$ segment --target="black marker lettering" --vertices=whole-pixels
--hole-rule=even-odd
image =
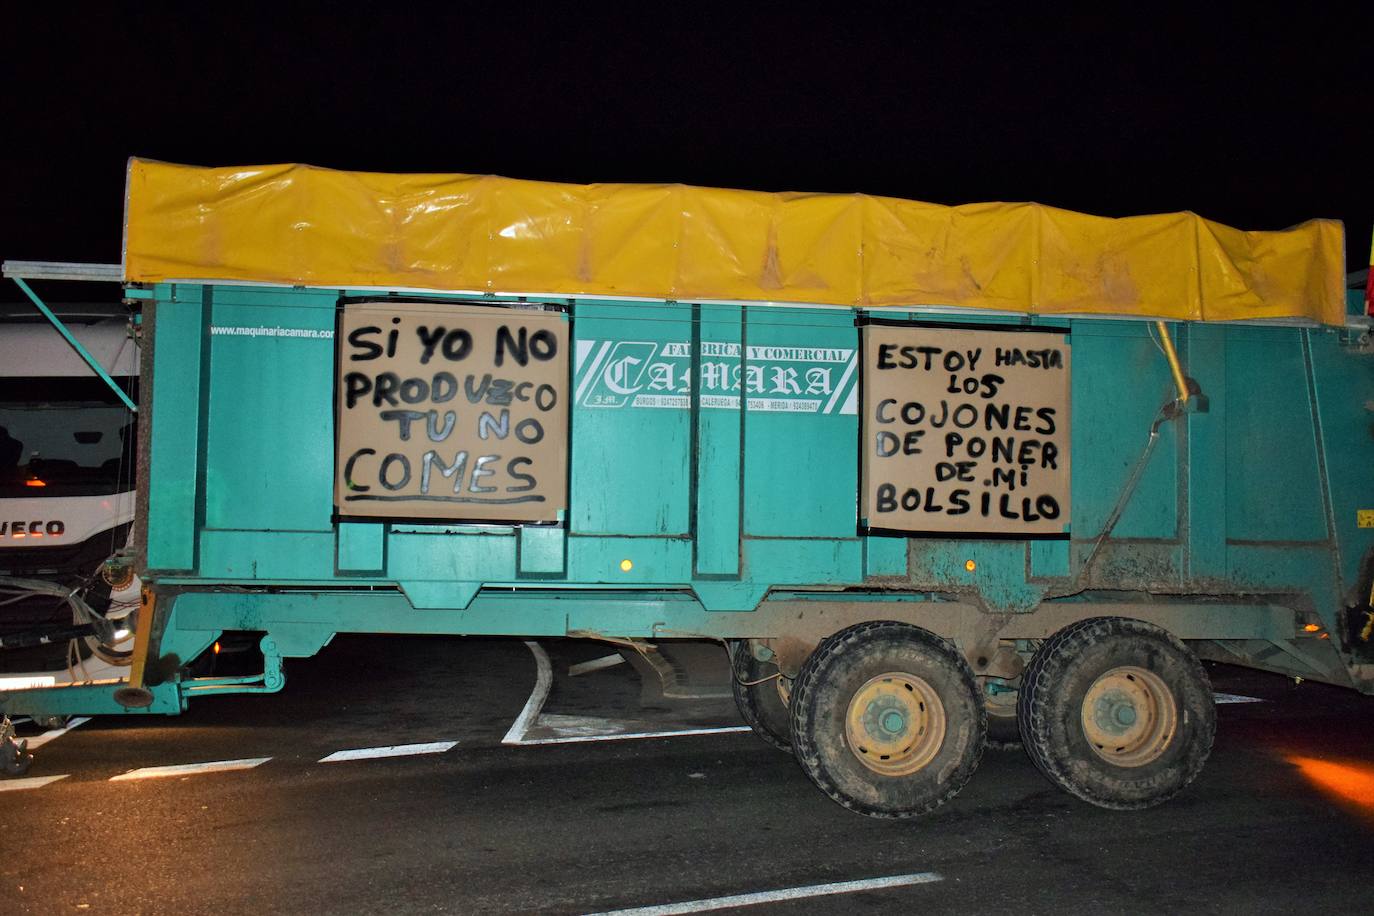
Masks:
[[[897,507],[895,486],[889,483],[879,484],[876,492],[875,505],[876,511],[880,513],[887,513],[895,511]]]
[[[509,435],[510,425],[510,413],[509,409],[502,409],[499,421],[488,412],[483,411],[478,420],[478,437],[484,440],[489,439],[489,431],[494,432],[497,439],[504,439]]]
[[[402,489],[409,483],[411,476],[411,470],[409,461],[404,454],[396,453],[391,453],[383,460],[379,472],[379,480],[383,487],[389,490],[396,491]],[[394,484],[389,481],[388,469],[397,464],[401,466],[403,475],[400,481]]]
[[[397,421],[399,426],[399,436],[402,441],[408,441],[410,437],[410,425],[412,421],[424,419],[428,415],[424,412],[409,410],[385,410],[380,412],[379,417],[384,421]]]
[[[384,402],[394,406],[399,406],[395,393],[400,383],[399,376],[393,372],[383,372],[376,377],[372,401],[373,407],[380,407]]]
[[[440,371],[433,376],[431,387],[431,401],[436,404],[447,402],[457,395],[458,387],[457,381],[454,375],[446,371]]]
[[[350,361],[368,361],[378,358],[383,352],[383,348],[378,344],[365,338],[371,335],[381,333],[381,328],[374,326],[367,326],[355,329],[348,335],[348,342],[352,347],[361,349],[363,352],[355,352],[350,354]]]
[[[531,459],[524,457],[517,457],[508,461],[507,472],[510,477],[516,480],[526,481],[525,485],[515,486],[509,485],[505,488],[507,492],[522,492],[536,489],[537,482],[534,476],[518,471],[516,465],[532,465]]]
[[[441,442],[448,438],[454,427],[457,416],[456,412],[451,410],[443,412],[445,420],[442,429],[437,426],[438,412],[431,409],[428,413],[427,426],[427,436],[430,441]]]
[[[442,348],[443,354],[446,359],[454,362],[463,360],[472,351],[472,337],[468,331],[461,329],[455,329],[447,334],[443,339]]]
[[[464,384],[465,394],[470,403],[476,404],[482,401],[486,394],[487,389],[491,383],[491,374],[486,374],[477,388],[473,387],[474,376],[470,375],[466,377]]]
[[[364,373],[354,372],[346,373],[344,380],[345,390],[345,403],[346,409],[352,409],[362,397],[372,390],[372,379]]]
[[[364,448],[356,451],[350,456],[345,465],[344,471],[345,485],[348,490],[355,492],[365,492],[371,490],[370,486],[355,483],[353,475],[357,461],[363,456],[376,454],[376,450],[369,448]]]
[[[510,355],[520,367],[528,365],[529,355],[528,328],[523,327],[518,328],[518,336],[513,337],[508,326],[503,325],[497,330],[494,361],[497,368],[503,365],[507,349],[511,350]]]
[[[556,355],[557,349],[557,338],[549,329],[542,329],[537,331],[530,337],[529,346],[530,354],[539,361],[548,361]]]
[[[424,365],[429,362],[435,349],[440,342],[445,332],[445,328],[441,326],[436,327],[431,331],[428,326],[423,325],[416,327],[416,333],[422,348],[420,364]]]
[[[499,460],[500,455],[486,455],[476,459],[472,473],[469,491],[473,493],[495,492],[497,488],[493,486],[478,486],[478,480],[484,477],[493,476],[496,472],[488,468],[488,464]]]
[[[446,464],[437,451],[432,450],[425,453],[422,460],[421,493],[426,495],[429,491],[429,485],[432,467],[437,466],[444,478],[456,478],[453,487],[453,493],[461,492],[462,483],[469,452],[462,450],[457,452],[452,464]]]
[[[509,405],[512,401],[511,393],[514,386],[513,381],[508,379],[494,379],[491,383],[487,396],[488,403],[496,405]]]

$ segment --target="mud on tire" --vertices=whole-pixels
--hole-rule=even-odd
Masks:
[[[871,817],[902,818],[925,814],[955,796],[976,770],[986,743],[987,719],[970,667],[953,645],[930,632],[903,623],[880,621],[855,625],[827,639],[807,658],[792,688],[791,703],[793,749],[803,770],[822,791],[846,808]],[[883,721],[891,722],[892,732],[874,733]],[[911,726],[909,745],[904,726]]]
[[[1216,728],[1215,708],[1209,680],[1197,657],[1180,641],[1157,626],[1129,618],[1105,617],[1083,620],[1064,628],[1041,646],[1024,675],[1018,703],[1018,716],[1023,744],[1038,768],[1056,785],[1086,802],[1108,809],[1140,809],[1160,804],[1178,793],[1198,777],[1209,755]]]
[[[791,754],[791,716],[779,690],[776,675],[780,676],[776,666],[761,662],[754,658],[747,640],[735,640],[728,645],[732,671],[731,686],[736,705],[741,716],[759,738],[775,748]]]

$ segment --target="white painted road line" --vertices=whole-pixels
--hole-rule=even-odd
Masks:
[[[34,750],[50,742],[85,723],[90,721],[90,717],[77,717],[70,720],[64,727],[47,731],[40,735],[28,739],[28,749]]]
[[[318,763],[328,763],[364,759],[399,757],[413,755],[436,754],[447,752],[457,745],[458,741],[447,741],[366,748],[338,751],[320,759]]]
[[[56,781],[67,778],[67,774],[49,776],[33,777],[14,779],[0,779],[0,792],[40,788]]]
[[[670,904],[606,911],[592,916],[675,916],[762,904],[926,884],[943,880],[942,876],[932,871],[878,878],[790,888],[780,890],[713,898]]]
[[[502,743],[509,744],[518,744],[527,746],[641,739],[661,738],[749,732],[753,730],[748,726],[729,726],[723,727],[700,728],[666,731],[588,735],[575,735],[523,740],[513,742],[508,740]]]
[[[525,735],[535,722],[548,696],[552,680],[551,664],[546,651],[536,642],[527,640],[525,644],[534,655],[537,667],[536,684],[523,709],[503,739],[502,744],[506,745],[521,744]]]
[[[206,773],[251,769],[269,761],[272,757],[261,757],[188,764],[141,768],[111,777],[110,781],[119,781],[163,778]]]
[[[1214,701],[1216,705],[1231,704],[1255,703],[1266,702],[1263,699],[1241,695],[1230,694],[1226,693],[1214,693]]]
[[[579,676],[583,674],[615,666],[625,662],[624,657],[618,654],[613,654],[596,659],[572,665],[568,670],[569,676]]]

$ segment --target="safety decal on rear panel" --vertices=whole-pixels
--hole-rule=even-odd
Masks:
[[[702,341],[695,373],[690,343],[583,339],[575,344],[575,403],[584,408],[690,408],[694,380],[704,408],[739,410],[742,391],[748,411],[839,414],[855,415],[857,411],[856,349],[848,348],[747,345],[742,360],[740,343]]]

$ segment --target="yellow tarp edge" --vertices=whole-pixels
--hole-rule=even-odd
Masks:
[[[256,282],[311,286],[412,288],[565,295],[819,303],[864,307],[935,305],[1049,314],[1101,314],[1200,320],[1307,319],[1334,325],[1344,323],[1344,238],[1339,221],[1313,220],[1283,231],[1244,232],[1186,213],[1107,219],[1030,203],[990,203],[948,206],[856,194],[768,193],[674,185],[561,184],[472,175],[355,173],[294,164],[206,168],[132,159],[128,169],[124,263],[127,282],[152,283],[171,279]]]

